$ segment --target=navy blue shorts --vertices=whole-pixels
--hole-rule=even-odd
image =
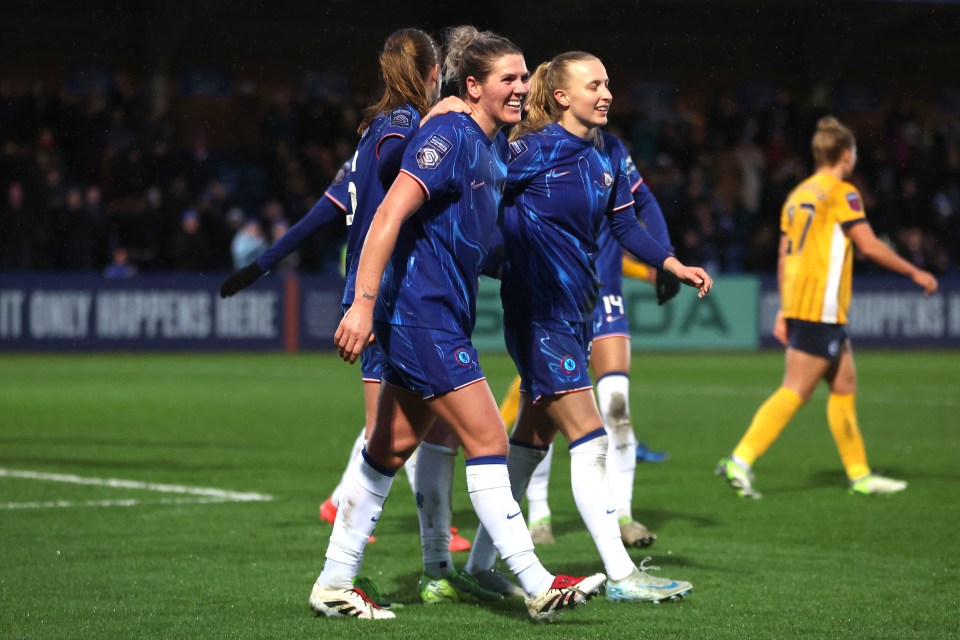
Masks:
[[[363,382],[380,382],[384,360],[383,354],[377,341],[361,352],[360,361],[361,378]],[[342,313],[345,315],[350,308],[350,305],[342,305]]]
[[[374,330],[384,358],[381,377],[383,382],[416,393],[425,399],[445,394],[484,379],[484,374],[478,362],[477,353],[469,338],[456,332],[435,329],[399,326],[375,321]]]
[[[792,319],[787,319],[788,339],[788,346],[803,352],[830,360],[836,360],[841,353],[842,347],[848,340],[844,325],[830,324]]]
[[[378,342],[375,342],[363,351],[360,356],[361,372],[361,377],[364,382],[380,382],[382,375],[382,371],[385,360],[381,349]]]
[[[622,295],[618,292],[607,291],[601,293],[594,311],[593,322],[593,341],[599,340],[610,337],[630,337],[629,326]]]
[[[504,331],[507,348],[521,376],[521,391],[530,393],[534,404],[543,398],[592,388],[588,367],[592,334],[592,323],[579,323],[554,319],[521,321],[516,323],[505,323]]]

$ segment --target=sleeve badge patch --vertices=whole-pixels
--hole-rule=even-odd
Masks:
[[[855,192],[851,192],[846,194],[846,198],[850,207],[851,211],[861,212],[863,209],[861,201],[859,195]]]
[[[418,165],[422,169],[435,169],[449,152],[452,146],[450,142],[438,134],[433,134],[421,147],[417,152],[416,156]]]
[[[509,144],[510,155],[508,163],[514,162],[513,161],[525,152],[527,151],[528,147],[525,141],[521,139],[522,140],[517,140]]]
[[[412,127],[412,114],[409,110],[400,108],[392,112],[390,125],[395,127],[408,128]]]

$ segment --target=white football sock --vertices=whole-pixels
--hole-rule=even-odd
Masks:
[[[613,503],[618,510],[617,517],[633,517],[631,508],[636,465],[636,439],[630,417],[629,402],[629,376],[617,373],[604,375],[596,384],[596,388],[599,406],[609,440],[607,455],[607,472]]]
[[[318,579],[318,583],[328,586],[342,588],[351,588],[353,579],[357,574],[367,542],[373,532],[382,512],[382,508],[394,479],[394,473],[386,469],[377,469],[367,459],[364,451],[350,464],[350,472],[341,489],[341,503],[326,554],[326,560],[323,570]]]
[[[411,490],[414,495],[416,494],[416,471],[418,464],[420,449],[418,446],[404,464],[403,468],[406,474]]]
[[[604,564],[606,574],[612,580],[622,579],[633,571],[634,565],[621,540],[615,506],[608,506],[609,494],[605,461],[609,438],[601,427],[570,443],[571,485],[578,510],[593,538]]]
[[[449,547],[451,534],[450,529],[452,505],[451,492],[456,455],[456,450],[423,441],[419,448],[420,453],[417,468],[415,493],[419,519],[424,571],[426,575],[433,577],[441,577],[450,573],[454,567]]]
[[[550,518],[551,512],[548,501],[550,471],[553,454],[553,444],[548,447],[546,454],[536,467],[529,481],[526,492],[526,496],[528,503],[528,521],[531,525],[537,521]]]
[[[507,464],[512,497],[519,503],[528,484],[532,472],[544,458],[548,451],[542,448],[536,448],[515,443],[511,440]],[[497,553],[495,545],[485,528],[481,525],[475,538],[466,567],[467,571],[474,574],[493,569],[496,563]]]
[[[553,577],[543,566],[533,551],[534,547],[520,508],[512,494],[506,460],[499,456],[488,456],[480,458],[473,458],[467,461],[467,486],[472,503],[484,529],[488,532],[494,546],[510,570],[517,578],[526,594],[530,596],[543,592],[552,584]]]
[[[335,506],[339,507],[339,498],[341,488],[348,476],[351,468],[351,464],[360,453],[365,444],[365,426],[361,430],[352,447],[351,452],[340,481],[331,493],[330,496],[331,501]]]

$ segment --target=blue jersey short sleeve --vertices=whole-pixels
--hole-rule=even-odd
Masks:
[[[436,123],[433,119],[425,127],[424,135],[417,135],[416,144],[408,147],[401,165],[401,171],[413,177],[420,185],[428,200],[457,193],[461,187],[459,179],[463,170],[458,165],[461,136],[452,124]]]

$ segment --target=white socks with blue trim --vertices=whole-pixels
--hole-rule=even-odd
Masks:
[[[574,499],[580,514],[592,536],[603,561],[607,576],[612,580],[622,579],[633,571],[634,565],[621,540],[616,509],[605,497],[609,495],[605,461],[609,437],[599,428],[591,438],[591,433],[571,444],[570,452],[571,478]]]
[[[485,531],[489,535],[493,545],[528,596],[544,592],[552,583],[553,577],[543,566],[533,551],[534,547],[520,508],[513,496],[506,462],[487,464],[473,464],[467,460],[467,486],[471,501]],[[468,572],[472,567],[468,562]]]
[[[352,580],[357,574],[368,539],[372,534],[381,514],[383,505],[392,485],[394,476],[385,474],[370,465],[362,453],[351,461],[347,482],[342,485],[340,510],[330,538],[323,570],[318,579],[319,584],[337,588],[352,588]]]

